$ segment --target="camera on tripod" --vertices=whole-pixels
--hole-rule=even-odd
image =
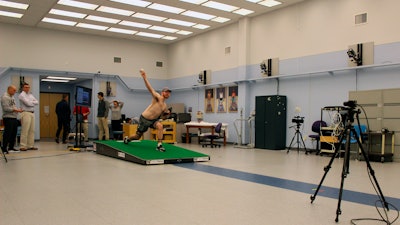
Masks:
[[[296,116],[294,118],[293,116],[292,123],[294,123],[300,124],[304,123],[304,117]]]
[[[343,105],[349,107],[353,109],[357,107],[357,101],[355,100],[350,100],[348,101],[343,103]]]

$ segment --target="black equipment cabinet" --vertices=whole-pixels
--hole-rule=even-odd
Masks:
[[[270,96],[256,96],[256,102],[255,106],[256,110],[255,123],[255,147],[258,148],[276,150],[281,150],[286,148],[286,123],[287,111],[286,107],[287,101],[286,96],[276,95],[272,95]]]

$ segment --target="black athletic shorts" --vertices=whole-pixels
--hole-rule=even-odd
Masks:
[[[151,128],[155,128],[154,125],[159,119],[157,118],[158,119],[149,120],[145,118],[141,115],[139,121],[139,123],[137,131],[141,133],[143,133],[147,131],[149,127],[150,128],[151,126]]]

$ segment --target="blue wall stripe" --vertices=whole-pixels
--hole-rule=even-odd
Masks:
[[[217,175],[236,179],[280,188],[281,188],[299,192],[306,193],[310,194],[310,196],[314,194],[315,190],[318,186],[318,184],[307,183],[285,179],[268,176],[245,172],[223,168],[196,163],[184,163],[182,164],[173,164],[176,166]],[[377,195],[365,193],[343,189],[342,200],[366,205],[375,206],[375,202],[380,199]],[[315,200],[316,202],[320,196],[336,199],[338,200],[339,188],[335,188],[324,186],[322,186],[319,191]],[[400,206],[400,198],[389,197],[385,196],[384,190],[382,190],[386,201],[391,204],[397,207]],[[321,180],[319,178],[318,182]]]

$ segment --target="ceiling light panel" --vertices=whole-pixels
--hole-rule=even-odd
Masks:
[[[29,6],[28,4],[19,3],[15,2],[7,1],[0,0],[0,6],[8,7],[13,8],[26,10]]]
[[[209,20],[216,17],[216,16],[204,13],[202,13],[194,11],[189,10],[184,12],[180,15],[183,15],[196,18],[207,20]]]
[[[91,15],[90,15],[85,18],[89,20],[101,22],[108,23],[116,24],[120,22],[120,20],[116,19],[109,18],[97,16]]]
[[[226,4],[213,1],[208,1],[204,3],[203,2],[202,6],[210,7],[211,8],[220,10],[224,11],[231,12],[240,8],[238,7]]]
[[[168,19],[162,22],[178,25],[183,26],[190,27],[196,24],[196,23],[186,21],[174,19]]]
[[[230,20],[229,18],[220,17],[216,17],[216,18],[211,19],[212,21],[222,23],[226,22]]]
[[[134,27],[140,28],[144,28],[145,29],[150,27],[152,25],[148,24],[141,23],[129,21],[122,21],[118,24],[122,25]]]
[[[44,22],[56,24],[71,26],[75,26],[76,22],[72,21],[57,19],[46,17],[41,20],[43,22]]]
[[[109,28],[107,31],[111,32],[120,33],[133,35],[133,34],[137,33],[137,31],[125,29],[117,28]]]
[[[134,12],[135,11],[126,10],[110,7],[105,6],[101,6],[96,10],[98,11],[114,14],[125,16],[131,16]]]
[[[68,80],[75,80],[78,78],[72,77],[64,77],[50,76],[45,77],[49,79],[53,79]]]
[[[145,32],[138,32],[140,33],[136,33],[135,35],[147,37],[154,38],[160,38],[164,36],[164,35],[157,34]]]
[[[155,30],[165,32],[171,33],[175,33],[179,30],[176,29],[164,27],[158,26],[152,26],[148,29]]]
[[[199,5],[207,1],[208,0],[181,0],[179,1],[190,3]]]
[[[48,82],[57,82],[64,83],[69,82],[69,80],[65,80],[55,79],[41,79],[41,81]]]
[[[151,2],[139,0],[109,0],[111,1],[125,4],[141,7],[146,7],[151,4]]]
[[[168,18],[153,15],[142,13],[135,13],[135,14],[131,16],[133,17],[143,19],[149,20],[156,21],[160,22],[165,20]]]
[[[206,29],[210,27],[210,26],[202,24],[197,24],[193,26],[194,28],[201,29]]]
[[[83,18],[87,16],[87,14],[85,14],[74,12],[62,10],[55,9],[51,9],[49,13],[50,14],[64,16],[76,18]]]
[[[259,2],[258,3],[258,4],[263,5],[269,7],[271,7],[282,4],[283,3],[278,1],[272,0],[267,0]]]
[[[91,24],[83,23],[78,23],[76,26],[78,27],[90,29],[99,30],[105,30],[109,28],[105,26]]]
[[[177,32],[177,34],[184,35],[188,35],[193,33],[193,32],[182,30],[181,30]]]
[[[6,11],[1,11],[0,9],[0,16],[3,16],[17,18],[22,18],[23,14],[10,12]]]
[[[58,4],[70,6],[80,8],[92,10],[96,9],[98,6],[99,5],[87,3],[86,2],[82,2],[71,0],[59,0],[58,3]]]
[[[177,14],[181,13],[186,10],[185,9],[174,7],[166,5],[155,3],[154,3],[150,5],[146,8],[150,8],[156,10],[172,13]]]
[[[177,37],[169,36],[166,36],[162,37],[162,39],[169,40],[173,40],[177,39]]]
[[[232,12],[243,16],[244,16],[254,13],[254,11],[245,9],[244,8],[240,8],[242,9],[239,9]]]

